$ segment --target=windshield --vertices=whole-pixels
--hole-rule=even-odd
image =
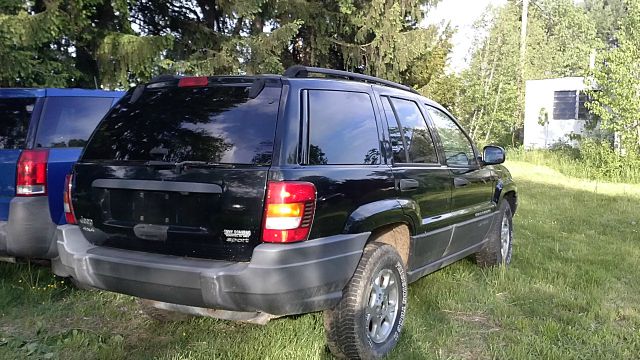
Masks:
[[[268,86],[254,100],[248,96],[248,87],[235,85],[191,88],[171,87],[145,90],[141,97],[131,104],[131,90],[104,119],[88,143],[83,160],[154,161],[176,162],[191,161],[237,164],[270,164],[281,88]]]

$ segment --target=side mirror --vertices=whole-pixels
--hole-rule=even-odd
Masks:
[[[489,145],[483,148],[483,152],[482,161],[484,165],[495,165],[504,163],[506,159],[506,152],[502,147]]]

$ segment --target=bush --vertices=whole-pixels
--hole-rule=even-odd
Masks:
[[[616,152],[607,140],[583,139],[580,143],[580,149],[564,145],[555,146],[547,150],[525,150],[521,147],[508,150],[508,159],[527,162],[551,167],[566,175],[594,180],[627,183],[640,183],[640,156],[633,154],[621,155]]]

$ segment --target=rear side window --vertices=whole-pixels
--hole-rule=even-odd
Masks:
[[[36,98],[0,98],[0,149],[19,149],[24,147],[30,120],[36,102]]]
[[[107,112],[110,108],[113,101],[113,98],[83,97],[49,97],[46,100],[36,134],[36,147],[52,148],[69,147],[84,147],[88,139],[100,120]]]
[[[415,163],[419,164],[426,163],[438,163],[437,153],[431,135],[424,118],[417,104],[413,101],[395,98],[390,99],[385,97],[382,100],[389,123],[389,127],[390,137],[395,163]],[[391,110],[391,103],[393,107]]]
[[[312,90],[308,92],[309,110],[309,165],[320,165],[334,164],[343,165],[356,165],[361,164],[374,165],[380,163],[380,151],[377,127],[373,106],[370,96],[366,93],[316,90]]]
[[[130,104],[132,92],[127,94],[100,124],[85,151],[83,158],[89,160],[147,161],[153,160],[171,162],[194,161],[229,164],[256,164],[267,165],[271,163],[281,86],[266,86],[254,100],[248,96],[248,87],[243,84],[191,88],[169,87],[145,90],[139,99]]]

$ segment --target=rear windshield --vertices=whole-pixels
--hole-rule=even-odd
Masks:
[[[71,147],[84,147],[88,139],[100,120],[107,112],[110,108],[113,101],[113,98],[87,97],[50,97],[46,99],[41,118],[37,129],[35,146],[48,148]]]
[[[19,149],[24,148],[30,119],[36,102],[36,98],[0,98],[0,149]]]
[[[128,93],[103,121],[87,146],[83,159],[88,160],[147,161],[153,160],[170,162],[197,161],[232,164],[270,164],[272,155],[278,107],[281,88],[268,86],[254,99],[248,97],[248,87],[235,85],[189,88],[171,87],[145,90],[140,98],[133,103],[129,102],[132,92]]]

